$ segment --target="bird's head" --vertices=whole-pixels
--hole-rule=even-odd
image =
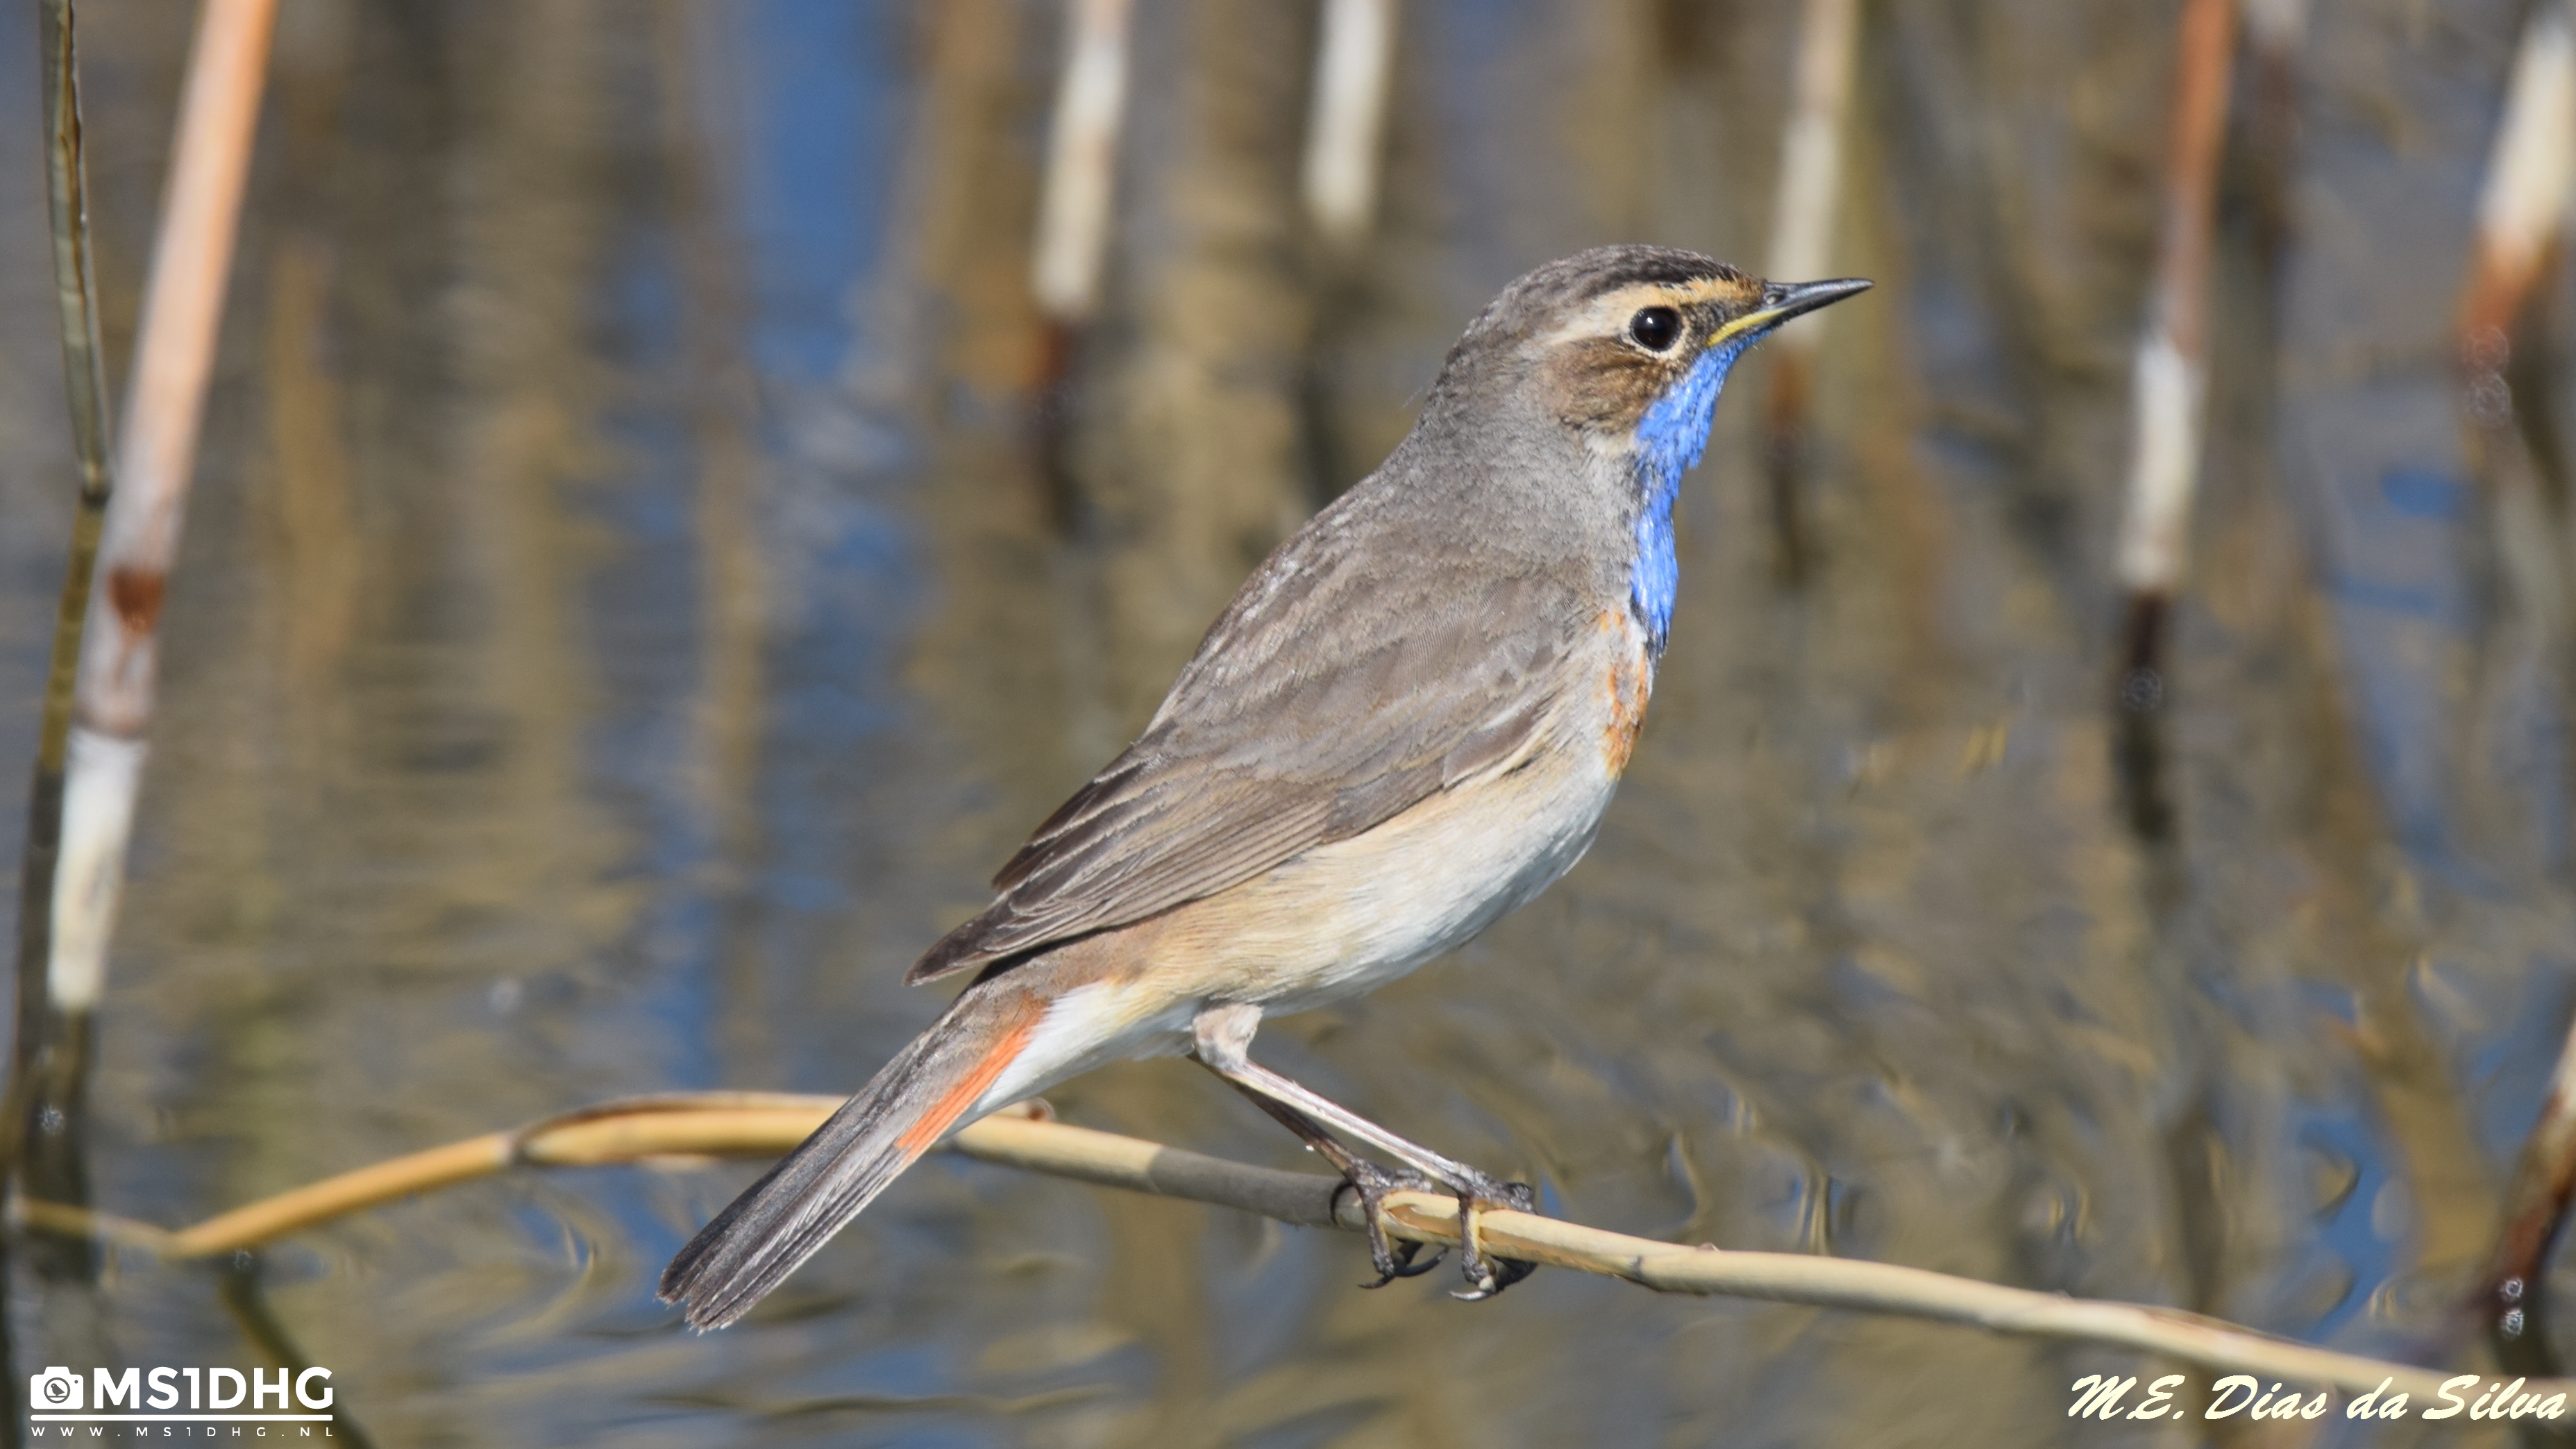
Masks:
[[[1597,248],[1541,267],[1508,287],[1470,327],[1451,356],[1449,372],[1486,374],[1476,382],[1509,386],[1582,433],[1594,446],[1620,452],[1633,447],[1652,472],[1677,472],[1695,462],[1706,437],[1713,406],[1730,368],[1747,348],[1792,318],[1869,288],[1865,280],[1768,283],[1697,252],[1628,245]]]
[[[1597,464],[1577,471],[1607,484],[1634,537],[1632,593],[1658,649],[1670,618],[1675,570],[1670,516],[1679,478],[1703,451],[1717,398],[1733,364],[1745,350],[1789,319],[1869,288],[1861,279],[1782,283],[1759,280],[1710,257],[1676,249],[1629,245],[1593,249],[1543,266],[1508,286],[1473,323],[1451,351],[1425,411],[1425,427],[1449,439],[1486,431],[1505,454],[1529,448],[1535,433],[1578,445]]]

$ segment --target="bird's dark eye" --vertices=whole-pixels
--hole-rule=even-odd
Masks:
[[[1670,351],[1682,333],[1682,320],[1676,309],[1668,306],[1654,306],[1642,309],[1633,316],[1629,325],[1629,333],[1633,340],[1650,351],[1659,353]]]

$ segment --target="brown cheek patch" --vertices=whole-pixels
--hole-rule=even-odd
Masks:
[[[1608,338],[1591,338],[1565,349],[1555,370],[1560,414],[1571,425],[1586,427],[1631,427],[1670,381],[1672,368],[1639,355],[1623,343]]]

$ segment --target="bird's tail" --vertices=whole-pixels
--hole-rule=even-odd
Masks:
[[[718,1215],[674,1257],[659,1281],[663,1301],[687,1300],[686,1320],[700,1331],[727,1326],[749,1311],[971,1110],[1026,1048],[1044,1004],[1018,983],[1005,980],[970,988],[939,1021],[912,1042],[811,1136]]]

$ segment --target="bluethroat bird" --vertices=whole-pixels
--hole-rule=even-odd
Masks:
[[[972,970],[972,984],[819,1130],[715,1218],[668,1265],[659,1288],[701,1330],[736,1321],[955,1126],[1115,1059],[1185,1053],[1249,1097],[1339,1168],[1364,1202],[1379,1283],[1432,1267],[1386,1241],[1379,1205],[1393,1187],[1427,1187],[1459,1198],[1468,1298],[1492,1294],[1529,1269],[1483,1253],[1473,1224],[1480,1208],[1532,1206],[1531,1192],[1409,1141],[1253,1061],[1247,1049],[1263,1016],[1303,1011],[1374,988],[1463,943],[1552,883],[1584,853],[1632,751],[1671,619],[1678,580],[1672,514],[1680,476],[1702,453],[1721,386],[1742,352],[1785,320],[1866,289],[1864,280],[1770,284],[1688,251],[1617,245],[1549,263],[1510,284],[1448,353],[1414,428],[1382,465],[1275,550],[1218,618],[1138,740],[1064,803],[994,877],[995,901],[934,945],[908,973],[914,983]]]

